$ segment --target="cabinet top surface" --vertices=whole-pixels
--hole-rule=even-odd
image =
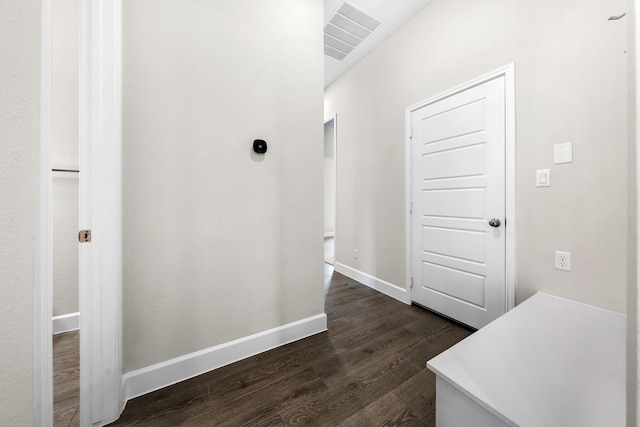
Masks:
[[[624,426],[625,420],[626,390],[625,386],[626,342],[626,315],[542,293],[538,293],[498,319],[428,362],[429,369],[508,424],[523,426]]]

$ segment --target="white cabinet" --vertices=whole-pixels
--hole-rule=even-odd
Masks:
[[[538,293],[514,309],[428,362],[427,366],[437,374],[436,409],[437,427],[495,427],[511,426],[534,427],[575,426],[612,427],[625,425],[625,339],[626,317],[621,314],[542,293]]]

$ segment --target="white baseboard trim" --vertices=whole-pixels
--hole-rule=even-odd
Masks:
[[[333,232],[327,232],[325,233],[324,234],[324,238],[328,238],[335,237],[335,233]]]
[[[327,330],[327,318],[325,313],[304,319],[246,337],[186,355],[124,374],[123,379],[123,387],[125,391],[125,401],[157,390],[246,358]]]
[[[61,315],[52,317],[52,331],[54,335],[60,333],[67,332],[79,329],[79,324],[80,312]]]
[[[334,266],[334,270],[359,282],[406,304],[411,304],[411,300],[409,292],[407,290],[358,270],[340,263],[336,262]]]

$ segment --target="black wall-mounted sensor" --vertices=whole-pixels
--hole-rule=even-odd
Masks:
[[[256,153],[261,154],[262,154],[266,153],[267,149],[267,145],[266,141],[260,139],[256,139],[253,143],[253,149]]]

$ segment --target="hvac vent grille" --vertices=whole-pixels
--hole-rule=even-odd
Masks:
[[[354,7],[348,3],[344,3],[332,17],[326,25],[324,31],[324,50],[325,54],[339,60],[343,59],[357,46],[382,24],[381,22]]]

